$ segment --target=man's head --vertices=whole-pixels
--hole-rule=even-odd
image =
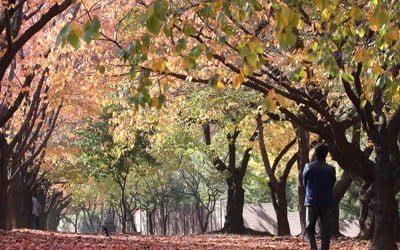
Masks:
[[[329,150],[327,144],[323,143],[318,143],[315,147],[315,155],[318,160],[323,160],[325,159],[327,155]]]

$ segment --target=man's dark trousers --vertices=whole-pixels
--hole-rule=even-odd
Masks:
[[[321,250],[328,250],[330,243],[330,231],[329,233],[330,227],[330,208],[308,207],[306,207],[306,238],[308,241],[310,249],[317,250],[317,246],[315,238],[315,227],[318,217],[320,220],[321,244]]]

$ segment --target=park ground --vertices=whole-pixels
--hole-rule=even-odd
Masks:
[[[4,250],[19,249],[49,249],[53,250],[60,249],[66,249],[70,250],[81,249],[148,249],[156,250],[167,249],[288,249],[292,250],[299,249],[307,249],[307,242],[301,237],[267,237],[219,234],[215,234],[184,236],[152,236],[116,234],[109,237],[103,235],[85,234],[76,234],[22,229],[21,230],[5,231],[0,231],[0,249]],[[368,249],[369,242],[350,238],[335,240],[331,241],[331,249]]]

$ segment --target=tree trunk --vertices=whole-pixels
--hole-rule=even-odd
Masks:
[[[122,212],[121,217],[122,233],[125,234],[126,232],[127,216],[127,208],[126,206],[124,197],[122,197],[120,203],[121,201],[121,208]]]
[[[148,212],[146,213],[147,217],[147,223],[148,227],[147,230],[148,234],[153,235],[154,235],[153,216],[154,212],[153,211],[155,210],[150,211],[152,212]]]
[[[375,193],[374,187],[375,185],[365,183],[361,186],[360,191],[360,214],[359,219],[360,231],[359,238],[367,240],[372,239],[374,227],[375,214],[374,205],[375,201],[374,197]]]
[[[283,187],[283,185],[279,187],[279,188],[274,196],[274,199],[273,204],[276,212],[277,220],[277,234],[280,236],[284,236],[291,235],[289,223],[288,219],[287,204],[286,191],[286,187]]]
[[[305,164],[309,162],[309,132],[303,128],[297,125],[296,133],[298,138],[298,144],[299,150],[297,167],[298,165],[298,205],[300,221],[301,229],[301,234],[303,234],[305,230],[306,218],[306,212],[304,204],[305,196],[305,190],[302,181],[302,174]]]
[[[8,165],[10,155],[9,154],[9,148],[7,144],[7,142],[4,135],[0,132],[0,229],[8,230],[12,229],[7,225],[7,217],[8,219],[7,212],[8,190],[7,167],[7,163]]]
[[[204,210],[202,206],[200,204],[199,199],[201,198],[197,197],[196,198],[196,205],[195,203],[196,212],[199,223],[200,229],[201,229],[201,233],[205,233],[207,229],[207,226],[208,222],[204,217]]]
[[[330,233],[332,237],[337,237],[341,236],[339,224],[339,204],[346,192],[350,186],[352,179],[350,175],[346,170],[341,177],[335,184],[334,188],[333,189],[333,205],[331,213],[332,213],[330,227]]]
[[[223,230],[227,233],[238,234],[243,234],[245,229],[244,224],[243,216],[244,196],[244,190],[242,187],[242,178],[244,177],[237,173],[238,174],[234,174],[227,178],[228,189],[227,212],[225,219],[225,222]]]
[[[9,188],[9,192],[7,202],[7,227],[11,229],[16,228],[28,228],[30,224],[31,210],[32,205],[31,204],[31,197],[30,192],[28,192],[19,179],[21,177],[16,177],[10,184]]]
[[[45,228],[42,229],[46,230],[57,231],[58,225],[59,225],[60,215],[56,209],[54,208],[52,208],[49,212],[45,222]]]
[[[340,232],[340,226],[339,222],[340,214],[339,204],[334,204],[332,208],[331,209],[331,214],[330,229],[330,233],[331,237],[336,238],[341,236],[342,235]]]
[[[0,229],[8,230],[9,228],[6,227],[6,213],[7,209],[6,205],[7,197],[6,192],[7,194],[7,186],[4,180],[1,180],[0,183]]]
[[[375,187],[376,193],[375,216],[375,221],[373,239],[371,249],[382,250],[391,250],[397,249],[396,242],[397,226],[398,218],[397,203],[395,197],[395,179],[396,177],[393,173],[395,168],[390,160],[390,153],[392,145],[389,136],[382,137],[381,145],[376,145],[376,150],[377,158],[375,176],[376,174]]]

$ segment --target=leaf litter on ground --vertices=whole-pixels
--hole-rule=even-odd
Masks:
[[[4,250],[23,249],[32,250],[36,249],[63,250],[61,249],[69,250],[82,249],[86,250],[93,249],[149,249],[153,250],[176,249],[270,249],[290,250],[303,249],[307,249],[307,242],[301,237],[278,237],[220,234],[208,234],[184,236],[149,236],[143,235],[113,234],[109,237],[99,234],[79,234],[23,229],[8,231],[0,231],[0,249]],[[346,250],[351,249],[357,250],[368,249],[370,242],[351,238],[345,238],[331,241],[331,249],[335,250],[340,249]]]

